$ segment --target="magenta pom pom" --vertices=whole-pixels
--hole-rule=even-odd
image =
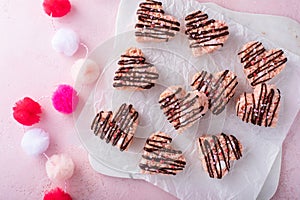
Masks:
[[[52,98],[52,102],[55,109],[60,112],[65,114],[69,114],[73,112],[76,108],[79,100],[79,98],[76,91],[70,86],[68,85],[59,85],[57,89],[53,94]]]

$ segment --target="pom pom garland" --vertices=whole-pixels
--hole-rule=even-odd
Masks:
[[[30,98],[29,97],[25,97],[25,98],[17,102],[13,108],[13,116],[15,120],[24,125],[29,126],[39,122],[40,120],[40,116],[38,115],[42,113],[42,112],[40,104],[36,102]]]
[[[76,52],[78,50],[80,41],[78,36],[77,33],[70,29],[62,28],[58,30],[57,30],[54,35],[51,42],[52,44],[52,48],[56,51],[60,53],[62,53],[67,56],[73,56]]]
[[[49,134],[43,130],[39,128],[34,128],[25,132],[21,142],[21,146],[25,152],[27,154],[33,156],[39,155],[43,153],[48,149],[49,145]]]
[[[92,83],[96,81],[100,73],[100,69],[98,65],[93,60],[87,59],[78,59],[73,65],[71,71],[71,75],[74,81],[75,81],[81,84],[88,84]]]
[[[43,6],[45,13],[52,17],[60,17],[64,16],[69,13],[71,9],[71,5],[69,0],[44,0],[43,2]]]
[[[63,189],[56,187],[58,188],[53,189],[50,191],[45,193],[43,200],[72,200],[71,196],[67,193],[62,190]]]
[[[64,181],[72,177],[72,176],[74,172],[74,164],[72,160],[69,156],[62,154],[56,154],[52,156],[51,156],[47,162],[46,163],[46,169],[47,175],[51,180],[60,181]]]
[[[55,109],[60,112],[65,114],[69,114],[73,112],[76,108],[79,100],[79,98],[77,95],[77,93],[71,86],[67,85],[59,85],[57,89],[53,94],[52,98],[52,102]]]

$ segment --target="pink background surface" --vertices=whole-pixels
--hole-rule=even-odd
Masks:
[[[51,96],[58,84],[64,83],[74,85],[70,75],[70,69],[75,60],[84,57],[85,51],[83,47],[72,57],[67,57],[57,53],[51,47],[51,39],[54,33],[50,18],[43,12],[40,1],[6,0],[0,0],[0,65],[1,69],[0,78],[1,93],[0,102],[0,199],[42,199],[43,192],[62,184],[51,182],[47,177],[45,169],[46,158],[42,156],[38,157],[29,157],[22,151],[20,144],[23,133],[27,129],[17,123],[12,116],[12,107],[16,101],[26,96],[30,96],[41,104],[43,111],[41,122],[33,127],[44,128],[51,136],[51,144],[46,153],[50,156],[56,153],[67,153],[73,158],[76,168],[74,175],[67,183],[67,191],[72,195],[73,199],[160,199],[171,200],[176,198],[144,181],[114,178],[98,174],[91,169],[87,157],[87,153],[80,143],[76,136],[72,115],[63,115],[55,111],[51,104]],[[114,27],[119,1],[115,0],[91,0],[87,1],[73,0],[71,13],[61,19],[54,19],[55,28],[65,27],[74,29],[79,35],[82,42],[88,46],[91,50],[101,43],[114,35]],[[283,159],[279,187],[273,199],[293,199],[300,198],[300,173],[299,169],[300,163],[300,137],[299,133],[300,127],[300,113],[292,127],[283,145]],[[280,15],[290,17],[300,22],[300,2],[296,0],[268,0],[258,1],[214,0],[213,2],[232,10],[256,13]]]

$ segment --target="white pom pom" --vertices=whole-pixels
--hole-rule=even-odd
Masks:
[[[79,38],[77,34],[77,33],[70,29],[61,28],[55,32],[55,34],[52,39],[52,46],[54,50],[60,53],[62,53],[68,56],[70,56],[74,55],[77,50],[79,46]]]
[[[74,164],[71,158],[68,156],[64,154],[56,154],[52,156],[51,156],[47,162],[46,163],[46,169],[47,175],[51,180],[60,181],[64,181],[72,177],[72,176],[74,172]]]
[[[97,80],[98,77],[100,73],[100,69],[98,65],[93,60],[87,59],[78,59],[73,65],[71,71],[71,75],[74,81],[78,82],[81,84],[88,84],[92,83]]]
[[[27,131],[25,133],[23,137],[21,142],[21,146],[26,153],[26,154],[34,156],[39,155],[43,153],[48,149],[49,145],[49,134],[43,130],[39,128],[35,128]]]

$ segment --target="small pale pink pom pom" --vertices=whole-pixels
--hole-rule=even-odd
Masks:
[[[51,180],[60,181],[64,181],[72,177],[72,176],[74,172],[74,164],[72,160],[69,156],[62,154],[53,154],[46,163],[46,171],[47,175]]]
[[[99,76],[100,72],[100,69],[96,62],[90,59],[78,59],[73,65],[71,71],[71,75],[74,81],[78,82],[80,84],[90,84],[96,81]]]
[[[65,114],[69,114],[73,112],[76,108],[79,100],[79,98],[76,91],[70,86],[68,85],[59,85],[57,89],[53,94],[52,98],[52,102],[55,109],[60,112]]]

